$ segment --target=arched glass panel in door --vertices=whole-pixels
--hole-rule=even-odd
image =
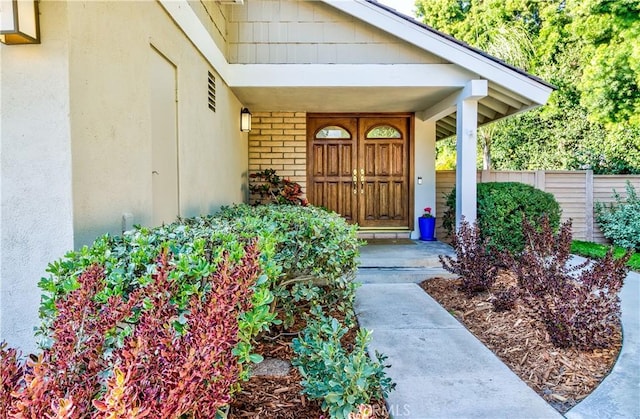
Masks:
[[[343,128],[339,126],[326,126],[318,131],[315,136],[316,139],[347,139],[351,138],[351,134]]]
[[[395,128],[389,125],[381,125],[371,129],[366,136],[367,139],[385,139],[402,138],[402,134]]]

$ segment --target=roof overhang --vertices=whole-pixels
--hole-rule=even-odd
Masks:
[[[320,0],[335,8],[375,26],[409,43],[439,56],[456,65],[475,74],[471,79],[483,79],[488,81],[488,95],[478,101],[478,124],[482,125],[528,110],[546,103],[554,87],[544,81],[483,52],[442,33],[373,0]],[[456,134],[456,124],[455,101],[461,91],[456,91],[437,103],[417,112],[417,118],[436,121],[438,140]]]
[[[289,64],[243,65],[230,65],[230,76],[229,83],[233,91],[244,104],[259,111],[280,110],[296,110],[310,112],[417,112],[432,107],[459,89],[463,88],[473,74],[452,64],[411,64],[389,65],[349,64],[345,65]]]
[[[216,70],[244,105],[259,111],[354,112],[415,112],[418,118],[435,121],[438,140],[453,135],[456,130],[455,100],[471,80],[488,80],[488,94],[478,101],[478,124],[482,125],[545,104],[554,87],[539,79],[399,13],[372,0],[320,0],[337,9],[444,59],[451,64],[229,64],[191,8],[186,0],[159,0],[162,6]]]

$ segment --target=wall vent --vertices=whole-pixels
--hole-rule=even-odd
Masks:
[[[216,110],[216,93],[215,76],[210,72],[208,72],[208,106],[211,111],[215,112]]]

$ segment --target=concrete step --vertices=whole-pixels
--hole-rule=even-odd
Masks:
[[[371,245],[363,246],[360,250],[360,268],[440,268],[441,264],[437,255],[454,255],[452,248],[448,245],[444,243],[435,241],[431,242],[414,241],[414,244],[387,245]]]

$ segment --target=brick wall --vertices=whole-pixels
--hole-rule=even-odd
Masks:
[[[249,135],[249,172],[253,173],[270,168],[275,170],[279,176],[289,179],[302,185],[304,191],[306,192],[306,112],[255,112],[252,116],[252,129]]]

